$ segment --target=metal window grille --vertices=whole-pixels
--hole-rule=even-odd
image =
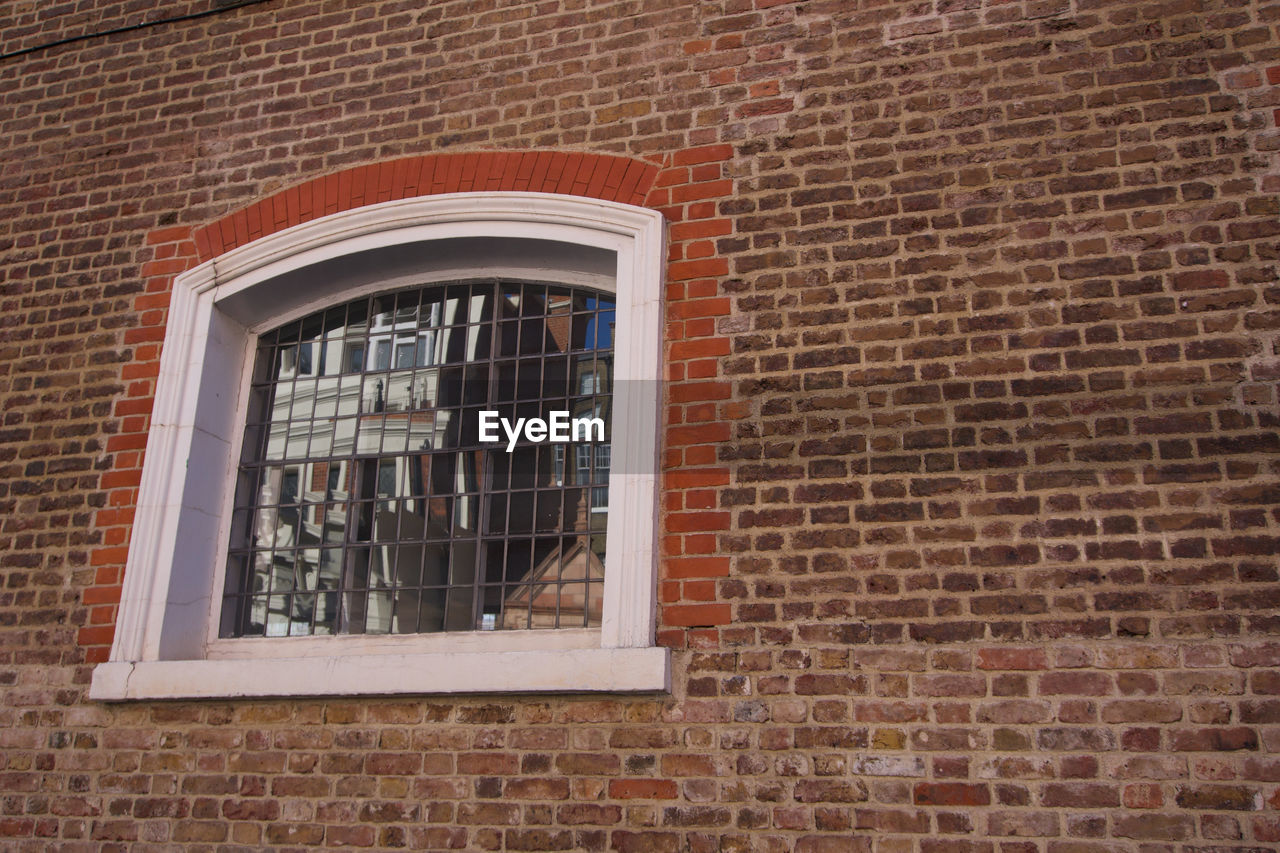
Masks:
[[[309,315],[258,338],[232,528],[221,634],[230,637],[491,630],[598,626],[605,571],[608,443],[573,448],[566,466],[564,445],[521,440],[509,454],[505,434],[497,444],[479,442],[479,412],[488,408],[511,422],[561,412],[604,419],[607,443],[611,422],[613,298],[594,290],[546,283],[487,280],[446,283],[367,297]]]

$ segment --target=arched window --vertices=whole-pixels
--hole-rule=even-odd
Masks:
[[[112,658],[95,670],[91,696],[102,698],[563,690],[662,690],[668,681],[667,652],[653,646],[658,378],[662,244],[659,214],[626,205],[550,194],[490,193],[433,196],[379,204],[316,220],[232,250],[178,278],[175,287]]]

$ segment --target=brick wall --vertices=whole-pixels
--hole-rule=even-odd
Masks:
[[[1175,853],[1269,850],[1280,844],[1280,439],[1277,253],[1280,249],[1280,5],[1246,0],[1071,0],[394,2],[272,2],[0,60],[0,674],[0,846],[13,850],[326,846],[381,848],[874,851],[878,853]],[[669,219],[659,639],[675,653],[672,696],[94,704],[83,694],[110,640],[171,276],[221,249],[200,239],[265,211],[335,177],[443,156],[530,151],[653,164],[647,203]],[[0,13],[4,52],[155,16],[147,3],[41,4],[19,1]]]

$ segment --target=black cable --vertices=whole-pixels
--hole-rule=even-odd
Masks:
[[[0,55],[1,61],[64,45],[96,38],[131,32],[165,24],[188,21],[267,2],[270,0],[236,0],[236,1],[203,11],[170,18],[159,19],[103,31],[83,34],[18,50]]]

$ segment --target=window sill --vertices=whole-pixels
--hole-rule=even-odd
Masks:
[[[670,690],[669,650],[658,647],[643,648],[585,649],[453,653],[442,652],[315,656],[290,658],[220,659],[100,663],[94,670],[89,698],[104,701],[269,697],[299,697],[500,693],[661,692]]]

